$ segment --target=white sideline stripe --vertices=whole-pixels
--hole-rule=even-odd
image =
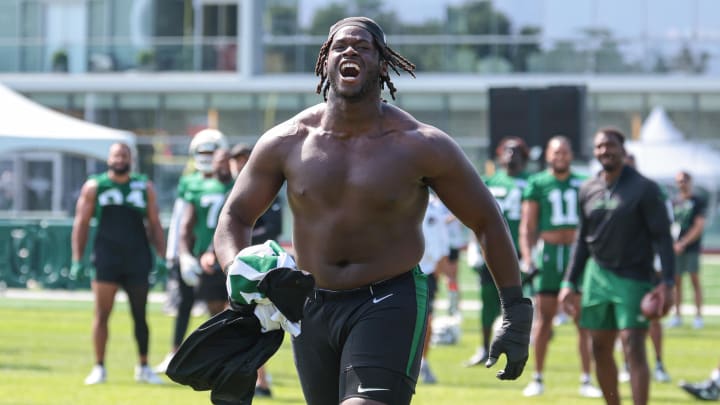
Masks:
[[[477,300],[462,300],[460,303],[460,309],[464,311],[480,311],[480,302]],[[716,305],[704,305],[702,308],[703,315],[708,316],[715,316],[720,315],[720,306]],[[449,301],[446,299],[435,299],[434,308],[442,310],[447,310],[449,307]],[[684,315],[695,315],[695,308],[694,304],[683,304],[681,307],[681,313]]]
[[[9,288],[0,291],[0,298],[44,300],[69,301],[93,301],[93,295],[91,291],[46,290],[34,289]],[[477,300],[462,300],[460,304],[461,311],[480,311],[480,302]],[[166,299],[166,292],[150,292],[148,301],[154,303],[163,303]],[[703,315],[716,316],[720,315],[720,306],[716,305],[705,305],[703,308]],[[446,299],[435,299],[434,308],[441,310],[447,310],[450,302]],[[693,304],[684,304],[681,308],[681,312],[686,315],[694,315],[695,309]],[[127,297],[124,291],[119,290],[117,295],[116,300],[120,302],[127,302]]]
[[[93,293],[87,290],[79,291],[57,290],[27,289],[13,288],[0,290],[0,299],[5,298],[41,300],[64,301],[93,301]],[[166,292],[151,292],[148,298],[148,302],[157,303],[163,303],[166,299]],[[123,290],[119,290],[116,296],[116,302],[127,302],[127,295]]]

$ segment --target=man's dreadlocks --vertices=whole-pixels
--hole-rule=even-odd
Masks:
[[[351,17],[339,21],[330,28],[330,33],[326,42],[321,46],[315,68],[315,74],[321,78],[320,82],[316,89],[316,94],[321,94],[326,102],[327,100],[327,94],[330,84],[327,78],[327,73],[325,67],[331,43],[336,32],[341,28],[347,26],[357,26],[366,30],[372,35],[376,46],[379,50],[381,61],[385,61],[395,73],[399,75],[398,67],[402,69],[414,77],[415,65],[406,58],[396,52],[387,45],[384,33],[377,23],[370,19],[365,17]],[[380,75],[382,90],[386,84],[394,101],[396,89],[390,78],[389,74]]]

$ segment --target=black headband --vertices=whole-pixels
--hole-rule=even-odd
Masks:
[[[369,32],[380,45],[387,46],[385,34],[381,27],[372,19],[365,17],[348,17],[337,22],[331,26],[328,39],[331,39],[342,27],[352,26],[359,27]]]

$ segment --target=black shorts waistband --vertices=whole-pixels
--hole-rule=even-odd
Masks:
[[[344,290],[334,290],[315,288],[310,296],[316,299],[320,298],[328,300],[352,297],[363,295],[371,297],[383,292],[387,287],[404,280],[413,277],[415,270],[419,271],[419,267],[416,267],[406,272],[400,274],[391,278],[372,283],[362,287]]]

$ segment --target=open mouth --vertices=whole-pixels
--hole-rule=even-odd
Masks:
[[[359,65],[353,62],[343,62],[340,66],[340,74],[342,78],[347,79],[356,79],[360,72],[360,68]]]

